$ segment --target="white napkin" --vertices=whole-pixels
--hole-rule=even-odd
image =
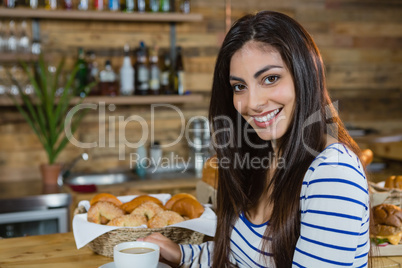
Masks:
[[[131,228],[135,229],[140,228],[148,228],[145,225],[137,227],[119,227],[96,224],[87,221],[87,213],[83,214],[74,215],[72,227],[77,249],[81,248],[99,236],[110,231],[121,228]],[[179,227],[188,229],[199,232],[212,237],[215,235],[216,223],[216,215],[208,205],[204,205],[205,209],[204,213],[199,218],[185,221],[169,226],[172,227]],[[154,195],[149,195],[160,199],[164,205],[170,198],[171,194],[156,194]],[[122,196],[118,197],[123,203],[129,201],[138,196]],[[90,205],[89,201],[81,201],[78,206],[84,206],[88,212]]]

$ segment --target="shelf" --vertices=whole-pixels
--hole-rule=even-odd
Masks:
[[[12,9],[4,8],[0,8],[0,18],[21,19],[42,19],[65,20],[76,20],[89,21],[93,20],[104,21],[127,21],[150,22],[194,22],[202,20],[202,14],[195,14],[171,13],[173,12],[165,13],[151,13],[147,12],[143,13],[135,12],[130,13],[107,11],[89,11],[67,10],[52,10],[36,9],[18,8]]]
[[[1,53],[0,54],[0,62],[3,63],[7,63],[11,62],[12,63],[21,61],[28,62],[37,61],[39,57],[40,56],[32,54],[26,53],[28,54],[18,53],[9,53],[3,52]]]
[[[161,104],[176,104],[195,103],[203,101],[203,96],[199,94],[191,94],[182,96],[176,95],[169,95],[147,96],[118,96],[114,97],[102,96],[89,96],[84,99],[83,103],[93,103],[97,104],[103,101],[105,104],[126,105],[138,105]],[[14,106],[13,101],[9,97],[5,96],[0,96],[0,106],[6,107],[7,106]],[[74,105],[79,103],[80,99],[77,97],[72,99],[71,104]]]

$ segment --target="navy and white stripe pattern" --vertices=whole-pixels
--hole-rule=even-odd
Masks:
[[[369,201],[368,186],[362,166],[356,155],[342,144],[337,143],[329,146],[314,160],[304,177],[300,198],[301,216],[301,234],[296,245],[293,262],[293,267],[367,267],[369,245]],[[264,232],[269,223],[255,225],[249,222],[242,213],[235,224],[232,231],[230,249],[231,253],[230,260],[236,267],[275,267],[269,252],[261,252],[261,245]],[[181,267],[211,267],[211,263],[213,248],[213,243],[209,242],[199,245],[180,245],[182,256]]]
[[[368,184],[361,164],[356,155],[342,144],[337,143],[329,146],[314,160],[304,178],[300,197],[301,217],[301,234],[297,242],[293,262],[293,267],[367,267],[369,247],[369,201]]]

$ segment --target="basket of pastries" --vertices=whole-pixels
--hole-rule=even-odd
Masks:
[[[75,211],[75,215],[73,221],[73,230],[77,248],[81,248],[85,245],[92,249],[95,253],[109,257],[113,257],[113,247],[121,242],[134,241],[141,237],[144,237],[154,232],[159,232],[177,243],[185,243],[198,244],[202,243],[205,235],[213,236],[216,222],[216,215],[209,207],[202,204],[192,194],[180,193],[175,195],[165,194],[130,196],[125,196],[117,197],[108,193],[101,193],[96,195],[90,201],[81,201]]]

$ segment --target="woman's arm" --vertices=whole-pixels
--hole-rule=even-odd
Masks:
[[[296,267],[340,267],[344,266],[363,267],[367,266],[367,254],[369,250],[369,198],[366,178],[361,165],[354,154],[349,152],[343,148],[336,157],[330,157],[323,160],[314,161],[304,180],[300,199],[301,209],[301,223],[300,236],[297,243],[292,264]]]
[[[212,257],[213,247],[214,243],[210,241],[203,243],[199,245],[194,245],[186,244],[188,245],[177,244],[168,238],[159,233],[154,233],[144,238],[140,238],[136,241],[144,241],[154,243],[160,246],[160,256],[162,261],[167,263],[175,267],[190,268],[200,267],[200,263],[203,267],[212,267]]]

